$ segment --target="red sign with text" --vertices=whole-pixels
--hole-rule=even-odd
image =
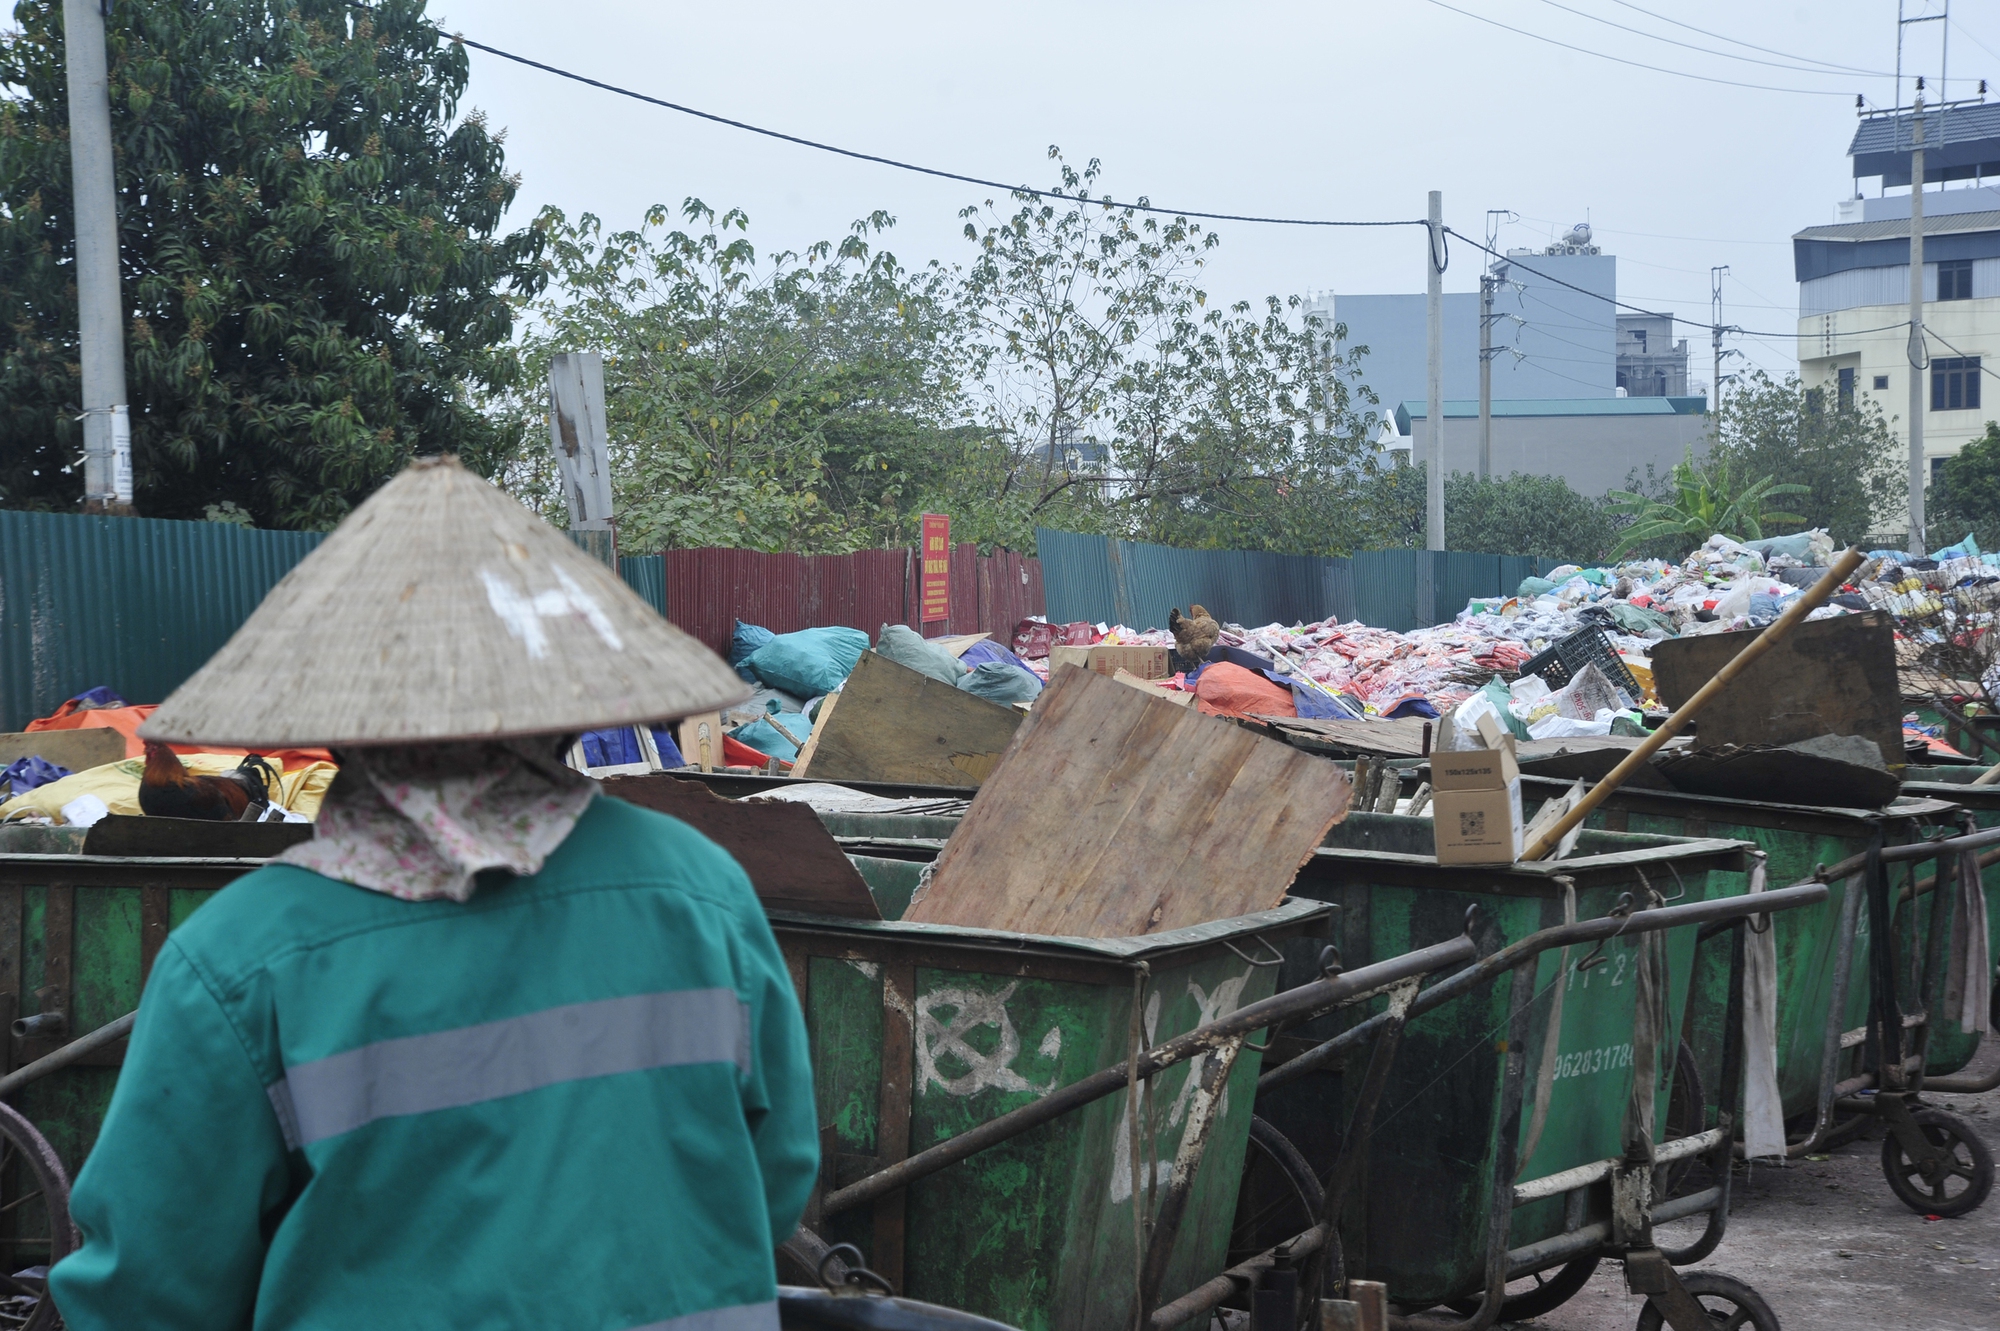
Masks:
[[[921,520],[922,544],[921,558],[922,562],[920,587],[921,623],[948,620],[950,607],[950,548],[949,517],[944,515],[924,514]]]

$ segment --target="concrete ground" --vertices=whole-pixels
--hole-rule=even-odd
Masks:
[[[1728,1231],[1716,1254],[1691,1270],[1710,1269],[1746,1280],[1762,1295],[1787,1331],[1948,1331],[2000,1327],[2000,1186],[1982,1208],[1956,1220],[1926,1221],[1890,1194],[1882,1173],[1880,1131],[1820,1158],[1795,1161],[1783,1168],[1737,1166]],[[1628,1331],[1636,1325],[1642,1301],[1625,1291],[1622,1266],[1606,1261],[1586,1288],[1559,1309],[1519,1326],[1545,1331]],[[1926,1099],[1961,1116],[2000,1158],[2000,1089],[1980,1095],[1929,1095]],[[1990,1036],[1974,1070],[2000,1062],[2000,1042]],[[1683,1244],[1694,1236],[1685,1221],[1662,1232]]]

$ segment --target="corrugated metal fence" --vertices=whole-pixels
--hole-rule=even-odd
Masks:
[[[1529,557],[1407,550],[1360,551],[1349,557],[1321,557],[1213,550],[1195,550],[1037,529],[1050,620],[1122,623],[1135,628],[1164,628],[1169,610],[1198,602],[1219,619],[1245,625],[1308,622],[1334,617],[1401,631],[1452,620],[1471,597],[1513,593],[1523,578],[1554,568],[1559,561]]]
[[[247,529],[230,524],[0,510],[0,730],[16,731],[85,689],[106,684],[133,702],[159,702],[222,646],[274,585],[324,538],[322,534]],[[660,555],[621,559],[621,574],[655,608],[663,607],[664,579]]]
[[[925,627],[915,621],[920,599],[918,563],[909,549],[866,550],[840,556],[812,556],[715,548],[667,551],[663,554],[665,603],[670,620],[725,655],[737,618],[782,633],[809,627],[844,625],[865,629],[874,638],[885,623],[903,623],[933,635],[991,632],[1005,641],[1016,621],[1044,611],[1041,561],[1003,550],[983,558],[970,543],[955,546],[950,557],[951,619]]]

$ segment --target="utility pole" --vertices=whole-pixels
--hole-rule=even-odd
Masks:
[[[1443,397],[1442,342],[1442,282],[1445,237],[1443,233],[1441,191],[1429,191],[1429,214],[1427,230],[1427,391],[1426,414],[1430,429],[1430,447],[1427,460],[1426,549],[1445,550],[1444,501],[1444,457],[1445,411]]]
[[[1923,433],[1924,372],[1929,362],[1923,330],[1924,263],[1923,254],[1923,190],[1925,169],[1923,80],[1918,78],[1914,102],[1909,261],[1910,278],[1908,359],[1910,364],[1908,396],[1908,486],[1909,534],[1906,549],[1917,555],[1925,554],[1925,502],[1926,464]]]
[[[1712,350],[1713,354],[1710,410],[1719,420],[1721,408],[1722,382],[1721,371],[1723,326],[1721,320],[1721,302],[1722,278],[1729,274],[1729,266],[1723,265],[1711,267],[1712,299]]]
[[[74,201],[85,458],[85,512],[129,512],[133,497],[129,418],[126,395],[119,243],[110,116],[103,0],[63,0],[66,70]]]
[[[1490,480],[1491,460],[1491,376],[1493,303],[1497,279],[1491,271],[1482,273],[1480,283],[1479,415],[1479,456],[1478,475],[1482,482]]]

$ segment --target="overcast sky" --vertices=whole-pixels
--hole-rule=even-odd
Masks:
[[[1448,0],[1452,7],[1596,53],[1568,51],[1423,0],[1289,4],[1014,0],[1010,5],[735,2],[695,5],[636,0],[433,0],[446,29],[614,84],[806,137],[988,179],[1054,184],[1047,146],[1105,163],[1104,190],[1190,210],[1339,219],[1421,218],[1429,189],[1442,189],[1447,224],[1480,236],[1488,209],[1514,210],[1500,246],[1537,245],[1586,217],[1618,266],[1620,298],[1708,323],[1709,266],[1726,263],[1724,322],[1789,335],[1798,308],[1788,238],[1799,227],[1831,222],[1834,202],[1853,193],[1847,158],[1857,92],[1877,106],[1893,105],[1897,7],[1892,0],[1641,0]],[[852,220],[880,207],[899,219],[889,244],[906,263],[967,257],[957,210],[992,193],[756,137],[588,88],[474,50],[470,101],[508,131],[508,163],[525,177],[514,218],[523,224],[546,203],[631,226],[649,205],[690,197],[747,210],[760,247],[793,247],[841,234]],[[1224,223],[1204,284],[1224,301],[1308,292],[1375,293],[1423,289],[1420,229],[1343,230]],[[1970,95],[1978,78],[1999,76],[2000,0],[1959,0],[1949,32],[1953,96]],[[1939,23],[1911,29],[1904,67],[1937,75]],[[1783,337],[1739,340],[1750,360],[1778,372],[1796,364],[1791,339]],[[1478,255],[1455,248],[1445,289],[1476,290]],[[1692,379],[1709,379],[1706,328],[1690,330]],[[1732,86],[1619,64],[1601,56],[1781,90]],[[1829,64],[1884,74],[1805,71]]]

